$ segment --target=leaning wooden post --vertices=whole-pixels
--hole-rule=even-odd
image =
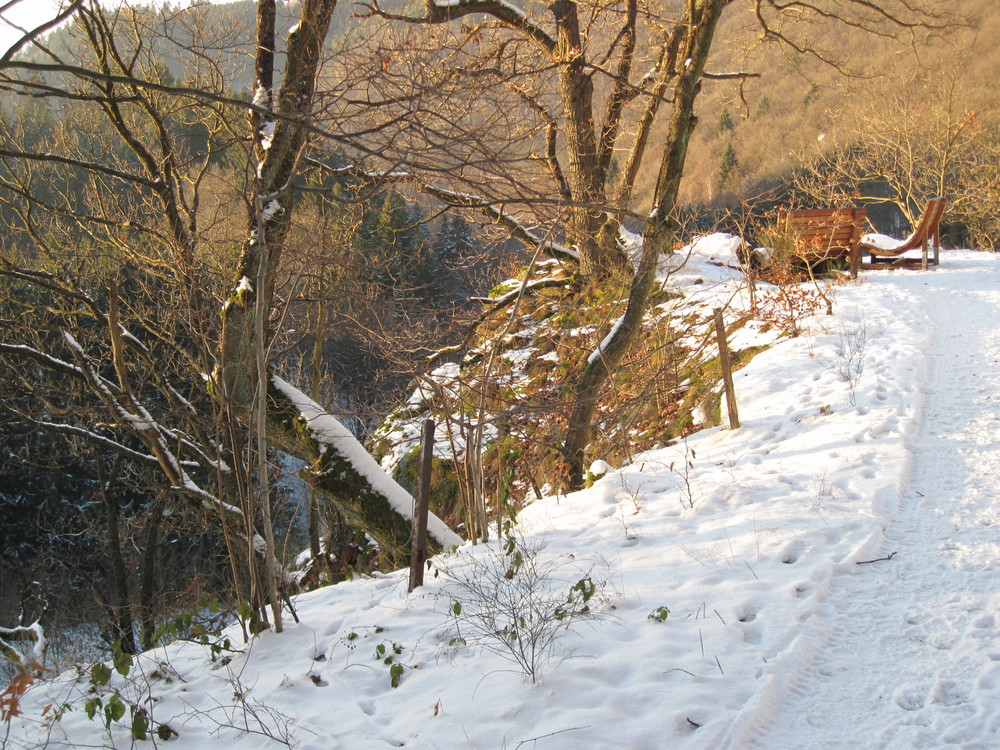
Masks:
[[[426,546],[429,505],[430,482],[434,443],[434,420],[428,419],[423,422],[422,428],[420,458],[414,513],[412,521],[413,534],[409,583],[409,593],[423,584],[424,567],[426,560]]]
[[[730,429],[738,429],[740,425],[733,381],[726,334],[722,311],[719,307],[714,312],[715,323],[719,353],[725,392],[727,403]]]

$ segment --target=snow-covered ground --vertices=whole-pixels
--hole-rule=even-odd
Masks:
[[[147,654],[126,678],[114,674],[110,683],[127,706],[123,719],[106,728],[101,708],[91,721],[82,706],[96,695],[107,706],[113,693],[72,672],[31,689],[11,725],[6,748],[129,746],[130,704],[176,732],[171,748],[269,748],[283,742],[304,750],[375,748],[636,748],[797,750],[804,748],[925,750],[947,747],[981,750],[1000,747],[1000,510],[995,491],[1000,463],[1000,255],[944,250],[940,267],[929,272],[866,272],[861,283],[836,288],[835,315],[810,318],[806,335],[782,341],[736,374],[741,430],[708,429],[677,445],[636,456],[583,492],[538,501],[519,514],[519,539],[540,574],[535,584],[562,597],[587,576],[597,585],[588,616],[549,623],[569,625],[533,683],[473,625],[478,597],[454,579],[496,587],[498,602],[527,575],[494,547],[467,547],[436,559],[426,586],[407,596],[405,572],[351,581],[298,598],[298,622],[281,634],[265,633],[243,652],[212,662],[202,647],[183,643]],[[696,278],[706,297],[732,295],[727,268],[702,261],[673,279]],[[840,373],[863,347],[855,395]],[[57,721],[48,718],[66,702],[73,707]]]

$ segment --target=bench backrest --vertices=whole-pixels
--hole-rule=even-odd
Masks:
[[[847,209],[827,209],[784,211],[778,213],[778,229],[794,237],[796,255],[806,261],[812,263],[835,258],[848,258],[851,254],[852,250],[856,252],[861,237],[864,232],[866,216],[866,207]]]
[[[930,199],[908,244],[916,247],[920,246],[926,241],[932,241],[935,247],[940,247],[940,223],[946,204],[946,199],[942,197]]]

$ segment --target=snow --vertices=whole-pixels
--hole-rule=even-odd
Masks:
[[[596,349],[589,354],[587,361],[588,365],[591,364],[596,360],[603,357],[604,353],[620,329],[624,321],[624,315],[619,317]]]
[[[269,221],[276,215],[284,209],[277,200],[271,199],[264,206],[261,212],[261,220],[265,222]]]
[[[516,16],[522,18],[527,18],[527,14],[520,8],[505,0],[496,0],[496,4],[512,13]],[[441,8],[459,7],[467,0],[432,0],[435,6]]]
[[[865,245],[871,246],[881,250],[892,251],[902,246],[911,240],[913,236],[912,234],[903,240],[879,233],[870,233],[863,236],[861,240]]]
[[[258,84],[255,89],[253,100],[254,107],[266,107],[270,99],[270,92],[267,88],[260,84]]]
[[[540,499],[519,513],[518,534],[563,591],[586,574],[598,585],[591,618],[572,622],[534,684],[498,653],[453,641],[456,580],[501,554],[496,546],[468,546],[434,559],[425,586],[408,596],[405,571],[350,581],[298,597],[298,617],[282,634],[264,633],[224,665],[189,642],[148,653],[126,679],[115,674],[112,685],[179,734],[169,744],[179,750],[209,747],[271,748],[278,737],[301,750],[344,748],[680,748],[684,750],[835,748],[886,750],[987,749],[1000,747],[1000,519],[994,480],[1000,471],[1000,255],[948,250],[933,272],[877,271],[863,273],[861,283],[835,287],[835,314],[803,320],[804,336],[782,339],[735,374],[742,429],[705,429],[682,442],[635,456],[582,492]],[[129,746],[128,728],[85,718],[91,682],[74,671],[33,687],[22,700],[22,715],[12,719],[9,747]],[[719,262],[732,242],[718,236],[700,244],[670,285],[689,284],[705,305],[739,298],[738,276]],[[845,379],[833,367],[844,330],[864,333],[865,361],[853,405]],[[296,395],[316,434],[338,442],[350,434]],[[75,706],[55,724],[42,719],[46,704]],[[390,668],[402,664],[398,687],[391,686]]]
[[[601,477],[614,469],[606,461],[599,459],[592,462],[587,473],[595,477]]]
[[[261,147],[266,150],[271,147],[273,140],[276,126],[276,122],[273,120],[269,120],[264,122],[260,129]]]

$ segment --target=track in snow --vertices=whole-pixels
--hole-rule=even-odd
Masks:
[[[804,657],[814,659],[780,706],[759,705],[752,725],[770,727],[750,741],[738,740],[731,746],[768,750],[835,748],[894,750],[926,750],[949,747],[977,750],[1000,749],[1000,707],[994,699],[1000,687],[1000,408],[1000,275],[968,268],[938,270],[929,287],[921,274],[912,276],[912,288],[927,297],[935,324],[929,381],[919,398],[925,398],[924,417],[913,444],[913,474],[897,508],[887,520],[885,554],[896,552],[892,560],[873,563],[859,575],[840,578],[826,605],[825,625],[830,627],[824,647]]]

